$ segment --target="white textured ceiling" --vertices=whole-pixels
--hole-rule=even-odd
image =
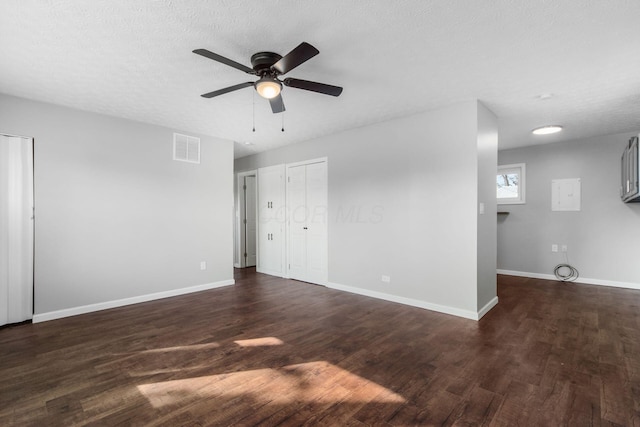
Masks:
[[[0,92],[237,141],[236,157],[475,98],[483,101],[500,119],[500,149],[640,129],[640,0],[485,0],[359,0],[287,1],[135,0],[1,0],[0,5]],[[285,54],[304,40],[318,48],[321,54],[286,75],[345,87],[340,98],[284,87],[285,133],[281,132],[281,115],[272,114],[267,101],[255,96],[256,133],[252,132],[253,89],[249,88],[208,100],[199,96],[203,93],[253,79],[249,75],[192,53],[193,49],[204,48],[249,66],[252,53],[265,50]],[[533,137],[529,130],[545,124],[563,124],[565,131],[555,136]],[[555,96],[542,101],[538,96],[549,93]]]

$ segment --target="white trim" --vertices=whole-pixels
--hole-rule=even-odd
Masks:
[[[328,157],[320,157],[322,158],[318,158],[307,160],[290,163],[286,163],[285,165],[285,169],[289,168],[290,167],[295,167],[299,166],[325,162],[326,164],[328,161]]]
[[[555,276],[550,274],[534,273],[516,271],[497,269],[497,274],[506,275],[516,276],[521,277],[533,278],[549,280],[558,281],[558,280]]]
[[[1,135],[9,137],[15,137],[20,138],[33,140],[34,138],[31,136],[27,136],[11,134],[6,133],[2,132],[0,132],[0,136]]]
[[[604,286],[623,288],[640,290],[640,284],[628,282],[622,282],[600,279],[578,277],[577,282],[569,282],[571,283]],[[516,276],[521,277],[534,278],[555,281],[560,281],[555,275],[549,274],[536,273],[516,271],[497,269],[497,274]]]
[[[235,208],[234,206],[235,224],[234,236],[236,245],[236,252],[234,257],[238,258],[238,263],[233,264],[235,268],[245,268],[245,260],[243,255],[245,248],[244,229],[242,221],[242,214],[244,210],[244,199],[241,195],[243,191],[244,182],[244,178],[248,176],[255,176],[256,180],[256,210],[258,209],[257,203],[258,197],[258,175],[257,170],[252,170],[248,171],[238,172],[236,175],[236,193],[234,196]],[[256,211],[256,234],[258,233],[258,215]],[[256,235],[256,245],[258,245],[258,236]]]
[[[414,299],[364,289],[327,282],[327,287],[333,289],[384,300],[438,312],[448,314],[473,320],[478,320],[494,306],[498,303],[498,297],[494,298],[477,313],[472,311],[436,304]]]
[[[478,316],[478,320],[480,319],[486,314],[494,307],[498,304],[498,297],[496,296],[487,303],[483,308],[479,310],[477,316]]]
[[[52,320],[93,312],[113,308],[150,301],[187,294],[236,284],[234,279],[230,279],[221,281],[184,288],[133,297],[110,301],[69,308],[56,311],[33,315],[33,323],[37,323]]]
[[[240,264],[239,263],[235,263],[233,264],[234,268],[242,268]]]
[[[519,193],[518,197],[514,198],[496,198],[498,206],[499,205],[522,204],[526,204],[526,163],[517,163],[519,164],[497,165],[497,171],[496,176],[501,175],[500,171],[508,172],[513,171],[517,171],[519,177],[519,181],[518,188]]]
[[[265,269],[259,268],[261,267],[256,266],[256,272],[259,273],[270,275],[276,277],[287,278],[289,278],[284,275],[284,272],[277,271],[275,270]]]

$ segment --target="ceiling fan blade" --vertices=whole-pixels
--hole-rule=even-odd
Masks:
[[[316,82],[303,80],[292,78],[286,78],[283,82],[286,86],[310,91],[333,96],[338,96],[342,93],[343,89],[342,87],[335,86]]]
[[[216,61],[232,67],[244,72],[255,75],[255,71],[253,69],[224,57],[209,51],[205,49],[197,49],[192,52]]]
[[[255,84],[252,82],[246,82],[236,85],[232,86],[211,92],[201,95],[202,97],[206,98],[210,98],[224,94],[247,87],[252,86]]]
[[[270,104],[272,109],[273,114],[284,112],[285,108],[281,94],[279,94],[279,95],[273,98],[269,99]]]
[[[305,42],[303,42],[290,52],[275,63],[272,67],[274,69],[281,74],[285,74],[318,54],[319,52],[316,48]]]

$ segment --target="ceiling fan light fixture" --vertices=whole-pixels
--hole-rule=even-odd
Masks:
[[[556,133],[562,131],[562,126],[556,125],[550,125],[546,126],[543,126],[532,130],[532,133],[536,135],[544,135]]]
[[[267,77],[263,77],[255,83],[255,87],[258,94],[264,98],[268,99],[272,99],[276,97],[280,94],[282,88],[282,84],[278,80],[271,78]]]

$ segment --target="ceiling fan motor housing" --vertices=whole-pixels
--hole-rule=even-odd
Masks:
[[[251,56],[251,64],[257,75],[262,76],[269,75],[273,76],[278,75],[276,71],[271,69],[272,64],[273,65],[283,57],[277,53],[269,52],[259,52]]]

